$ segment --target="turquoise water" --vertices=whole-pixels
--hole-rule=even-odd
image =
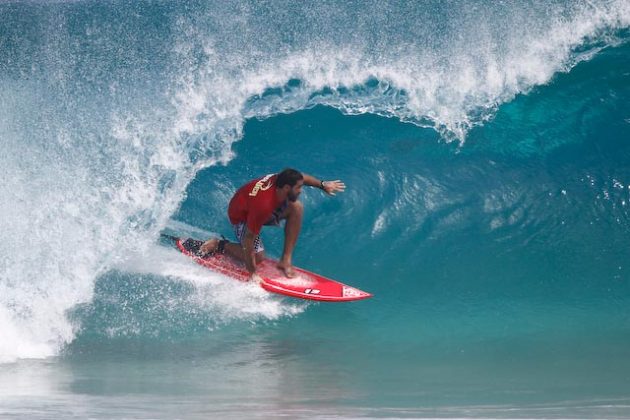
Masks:
[[[0,416],[8,418],[275,418],[280,416],[334,418],[627,418],[630,414],[630,279],[628,261],[630,222],[630,6],[629,2],[425,3],[217,4],[195,2],[137,3],[121,2],[22,3],[0,4],[0,109],[2,249],[0,267]],[[304,191],[305,219],[294,263],[373,293],[373,299],[345,304],[310,303],[276,296],[206,271],[158,239],[161,232],[199,237],[232,233],[225,211],[232,193],[246,180],[290,166],[325,179],[343,179],[347,192],[329,198],[316,189]],[[267,228],[262,234],[269,254],[279,256],[283,230]]]

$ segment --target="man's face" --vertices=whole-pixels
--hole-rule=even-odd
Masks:
[[[287,198],[292,202],[296,202],[298,198],[301,193],[303,184],[303,180],[298,180],[296,184],[289,190]]]

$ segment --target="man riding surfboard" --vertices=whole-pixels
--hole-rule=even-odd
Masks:
[[[316,178],[293,169],[286,169],[277,174],[270,174],[251,181],[239,188],[230,201],[228,209],[228,215],[239,243],[233,243],[223,239],[212,238],[203,243],[200,249],[201,253],[226,252],[231,256],[244,262],[252,280],[260,282],[260,278],[256,272],[256,265],[264,259],[264,249],[260,236],[261,226],[279,226],[281,221],[285,220],[285,236],[282,256],[278,262],[278,266],[287,277],[294,277],[295,273],[292,266],[292,254],[301,228],[303,213],[303,205],[298,199],[303,185],[319,188],[331,195],[345,190],[345,184],[339,180],[329,181],[321,181]]]

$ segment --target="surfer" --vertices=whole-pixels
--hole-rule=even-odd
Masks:
[[[279,226],[282,220],[285,220],[284,230],[285,234],[283,252],[277,266],[290,278],[296,276],[292,264],[292,254],[301,228],[303,213],[303,205],[298,199],[304,185],[321,189],[329,195],[334,195],[345,190],[345,184],[339,180],[323,181],[293,169],[286,169],[277,174],[270,174],[251,181],[239,188],[230,201],[228,209],[228,215],[239,243],[230,242],[224,239],[212,238],[203,243],[200,250],[203,255],[215,252],[226,253],[244,262],[252,280],[260,282],[260,278],[256,272],[256,265],[264,259],[264,249],[260,236],[261,226]]]

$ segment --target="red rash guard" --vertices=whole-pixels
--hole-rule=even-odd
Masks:
[[[232,224],[246,223],[247,227],[254,235],[258,235],[263,225],[270,220],[274,212],[282,203],[282,201],[278,201],[276,193],[277,189],[275,184],[277,178],[277,174],[270,174],[260,178],[256,179],[249,182],[240,188],[234,195],[229,204],[228,213],[229,219]]]

